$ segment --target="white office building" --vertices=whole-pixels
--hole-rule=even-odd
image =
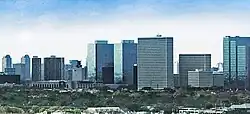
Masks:
[[[145,87],[150,87],[154,89],[172,88],[174,85],[173,80],[174,82],[173,75],[173,38],[171,37],[161,37],[161,35],[158,35],[155,37],[138,38],[137,60],[138,64],[138,89],[141,89]]]

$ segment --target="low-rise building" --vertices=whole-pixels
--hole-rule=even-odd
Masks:
[[[179,109],[177,114],[226,114],[227,110],[226,108],[219,108],[205,109],[191,108],[181,108]]]
[[[71,82],[72,88],[73,89],[86,89],[98,87],[102,87],[105,85],[102,83],[96,83],[89,81],[73,81]]]
[[[213,85],[213,75],[211,71],[204,71],[200,70],[197,70],[193,71],[188,71],[188,85],[192,87],[212,87]]]
[[[0,73],[0,84],[1,84],[9,83],[20,84],[20,75],[11,75],[2,73],[1,75]]]
[[[180,79],[179,74],[174,74],[174,87],[180,87]]]
[[[52,89],[56,88],[55,89],[59,88],[72,89],[86,89],[98,87],[102,87],[104,86],[103,83],[96,83],[88,81],[74,81],[58,80],[50,80],[48,81],[38,81],[29,83],[28,86],[31,87],[46,89],[48,88]]]
[[[51,89],[56,88],[66,88],[70,89],[71,87],[71,83],[68,82],[63,80],[51,80],[47,81],[34,81],[27,85],[30,87],[41,88],[53,88]]]
[[[92,113],[90,114],[94,113],[92,114],[106,113],[125,113],[123,110],[118,107],[93,107],[95,108],[90,108],[86,109],[83,113]]]
[[[213,86],[218,87],[224,87],[224,83],[225,77],[223,73],[224,72],[213,72]]]

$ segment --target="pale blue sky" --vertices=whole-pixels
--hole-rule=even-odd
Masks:
[[[99,39],[110,40],[111,43],[119,42],[123,39],[137,39],[137,37],[150,36],[154,36],[159,33],[165,36],[173,36],[175,48],[175,60],[177,60],[179,53],[211,53],[212,57],[213,65],[222,61],[222,38],[227,35],[238,36],[250,36],[250,0],[15,0],[1,0],[0,5],[0,55],[1,57],[8,53],[13,57],[13,62],[20,62],[20,58],[27,53],[32,56],[35,55],[42,57],[53,55],[63,56],[67,59],[79,59],[85,61],[86,56],[87,44]]]

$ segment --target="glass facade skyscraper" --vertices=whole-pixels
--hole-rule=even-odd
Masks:
[[[44,60],[44,80],[64,80],[64,58],[60,57],[52,56],[50,57],[45,57]]]
[[[134,40],[123,40],[122,42],[114,45],[115,46],[114,55],[114,72],[115,83],[123,83],[131,85],[134,84],[133,81],[133,65],[136,64],[137,64],[137,43],[134,43]]]
[[[7,55],[3,57],[2,60],[2,72],[5,72],[5,68],[12,68],[12,59],[10,55]]]
[[[31,74],[30,69],[30,59],[29,55],[26,55],[21,58],[21,63],[25,64],[25,78],[26,80],[30,80],[31,76],[30,78],[30,72]]]
[[[114,67],[114,44],[108,44],[108,41],[104,40],[99,40],[94,43],[96,44],[89,44],[88,47],[87,63],[88,75],[89,80],[93,81],[102,82],[103,82],[102,72],[102,68],[105,67]]]
[[[237,36],[233,37],[229,36],[225,36],[223,40],[223,70],[225,78],[225,85],[230,88],[241,88],[241,89],[245,88],[249,88],[249,80],[248,73],[250,62],[249,63],[250,55],[249,47],[250,45],[250,37],[241,37]]]
[[[138,89],[141,89],[145,87],[150,87],[154,89],[172,88],[174,86],[173,71],[173,37],[161,37],[161,35],[157,35],[157,37],[139,38],[138,39],[137,55],[138,79]]]

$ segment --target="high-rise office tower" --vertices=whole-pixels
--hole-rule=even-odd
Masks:
[[[12,68],[12,59],[10,55],[7,55],[3,57],[2,60],[2,72],[5,72],[5,68]]]
[[[40,58],[37,56],[33,56],[32,61],[32,81],[41,81],[41,58]]]
[[[88,71],[87,72],[89,80],[92,81],[103,82],[102,69],[104,67],[114,67],[114,44],[109,44],[108,41],[104,40],[99,40],[94,42],[96,43],[94,44],[88,44],[87,61],[87,67]]]
[[[249,83],[250,79],[249,75],[250,67],[250,37],[241,37],[237,36],[233,37],[229,36],[225,36],[223,40],[223,70],[225,77],[225,86],[231,88],[239,88],[243,89],[246,88],[250,88],[250,84]]]
[[[188,71],[195,71],[197,69],[204,71],[211,71],[211,54],[180,54],[179,57],[179,78],[180,83],[179,83],[181,87],[188,87]]]
[[[131,85],[135,84],[133,82],[133,65],[136,64],[137,64],[137,43],[134,43],[134,40],[124,40],[120,43],[118,43],[114,45],[114,80],[115,83],[123,83]]]
[[[31,74],[30,69],[30,59],[29,55],[26,55],[21,58],[21,63],[25,64],[25,78],[26,80],[30,80],[31,76],[30,78],[30,72]]]
[[[138,38],[137,56],[138,78],[138,89],[141,89],[145,87],[150,87],[156,89],[171,88],[174,86],[173,71],[173,37],[161,37],[161,35],[157,35],[156,37],[140,38]]]
[[[63,80],[64,78],[64,58],[53,56],[49,57],[44,58],[44,80]]]
[[[15,69],[15,73],[16,75],[20,75],[20,79],[21,81],[25,81],[26,80],[25,73],[25,64],[21,63],[15,63],[17,64],[13,64],[13,68]]]

